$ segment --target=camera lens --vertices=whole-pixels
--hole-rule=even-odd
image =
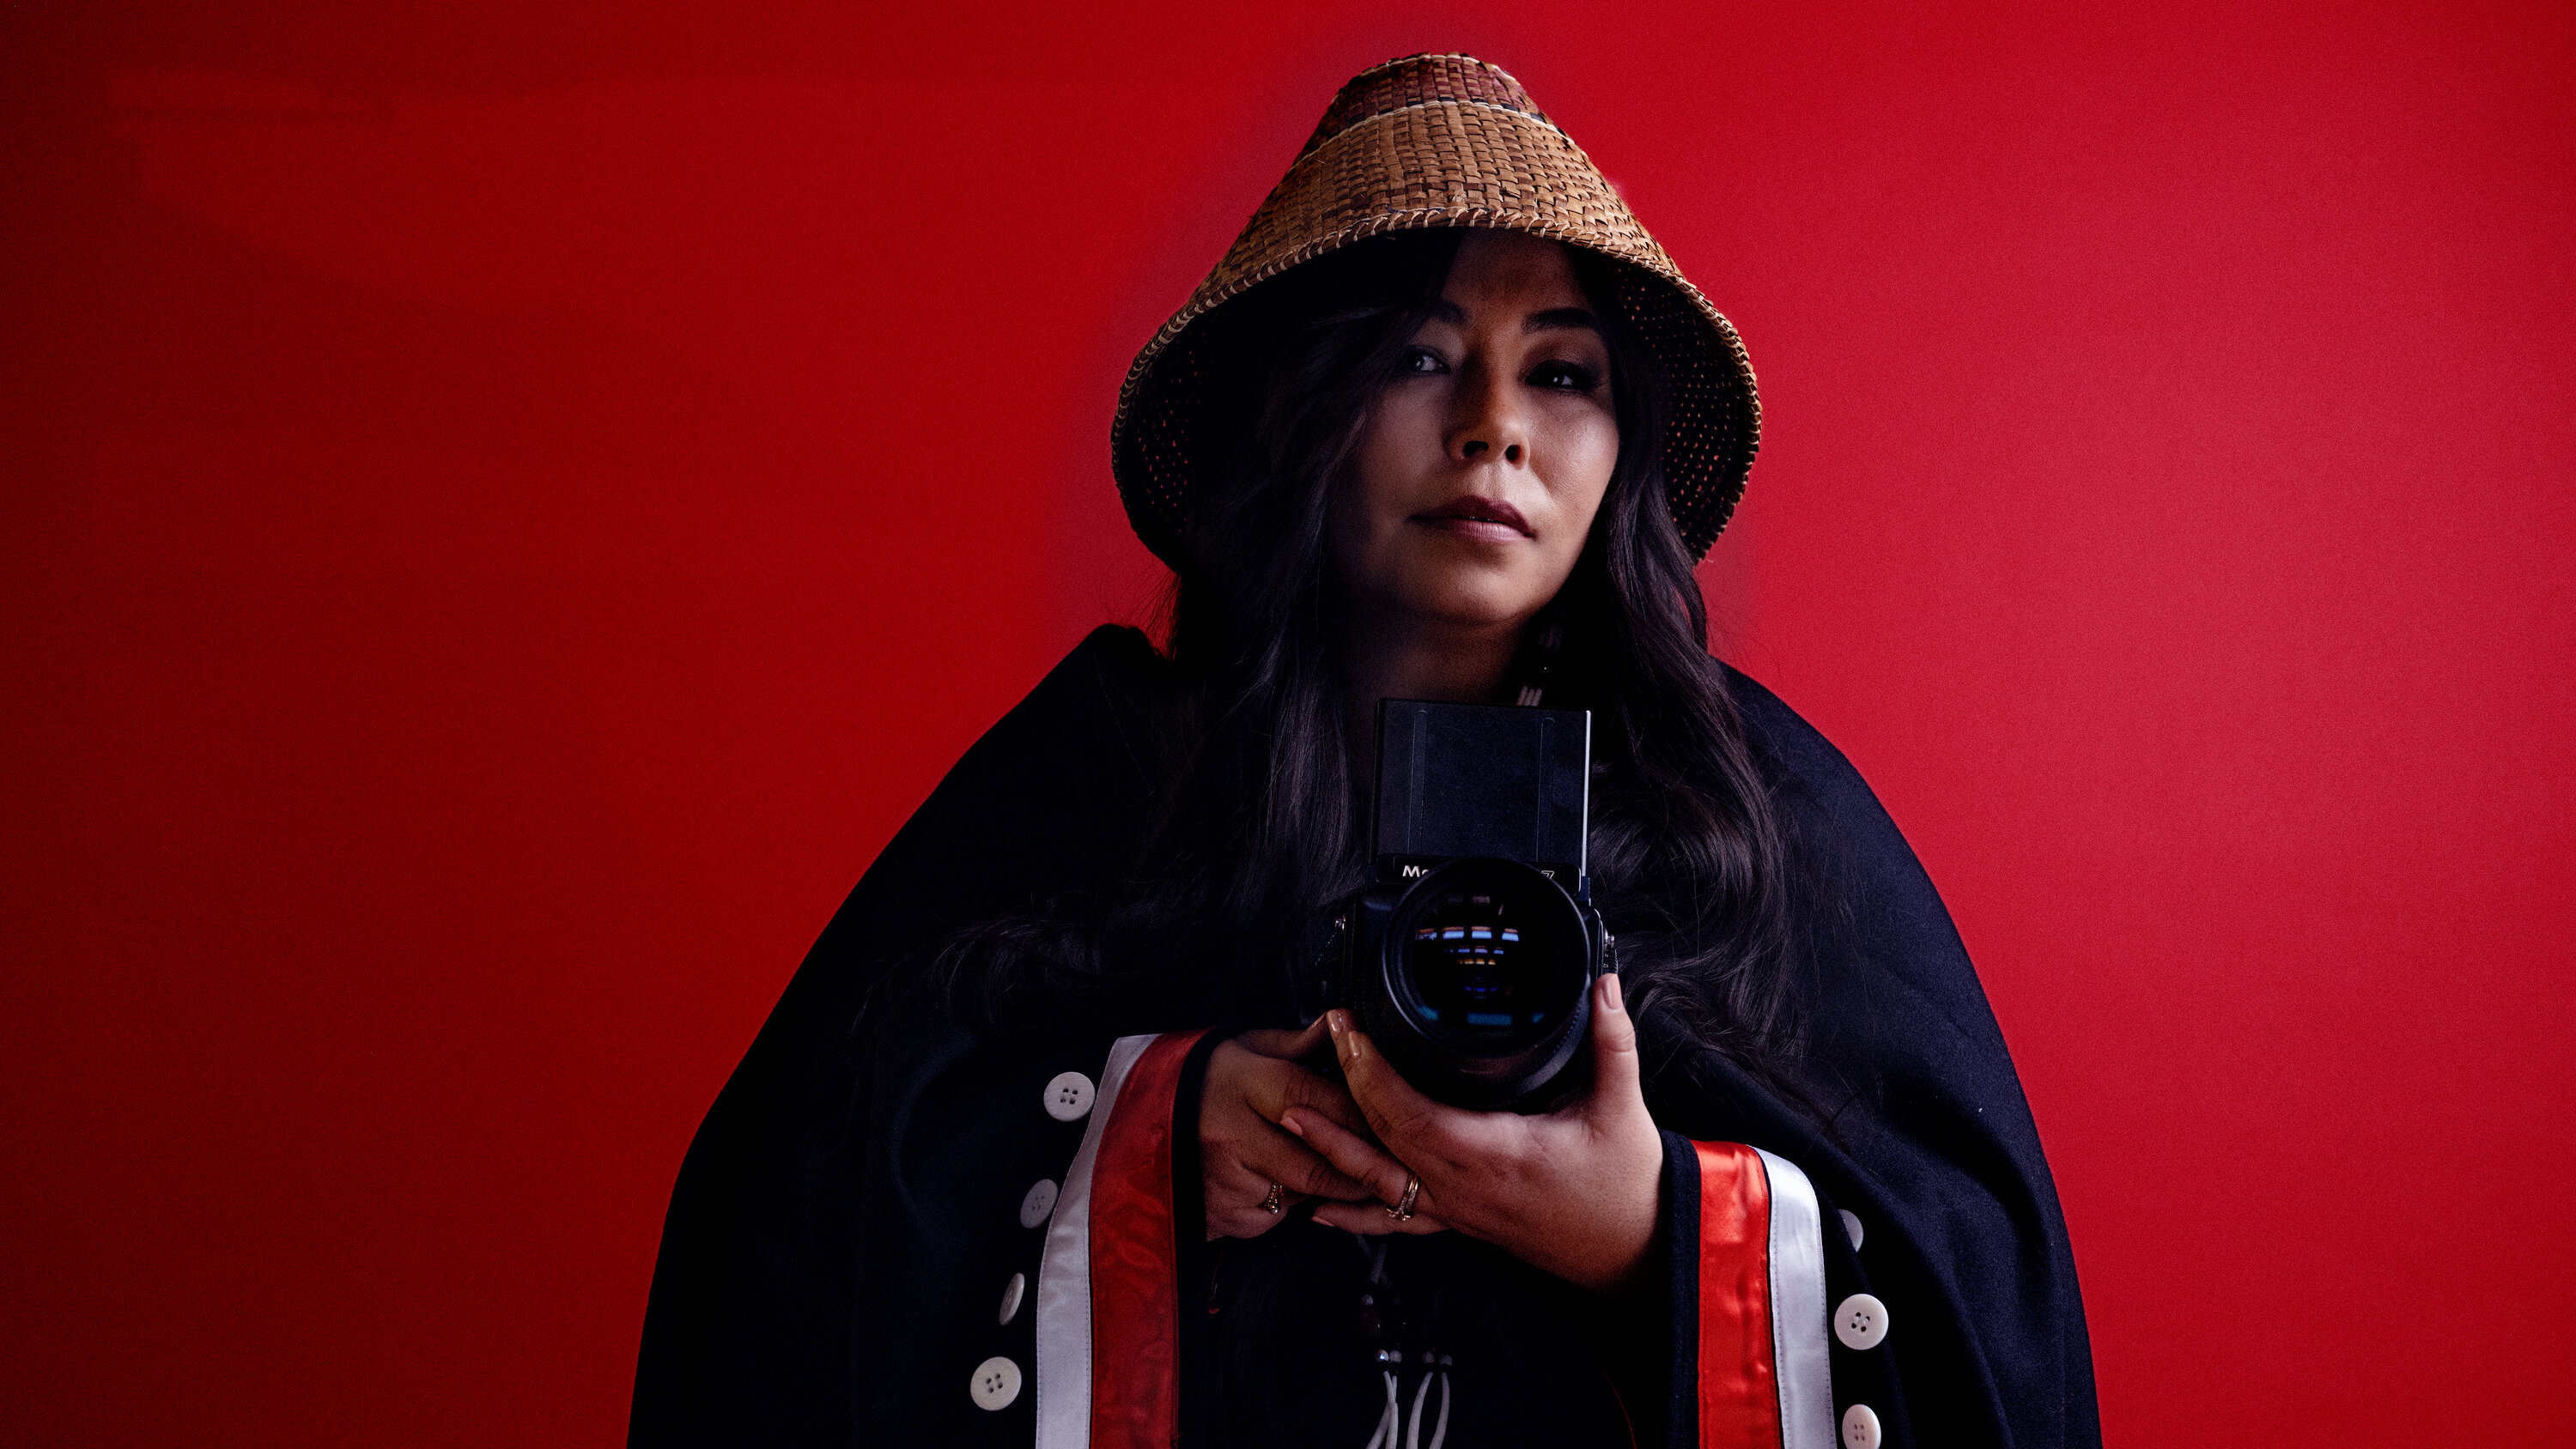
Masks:
[[[1359,971],[1353,1002],[1366,1026],[1415,1085],[1436,1098],[1467,1107],[1517,1106],[1540,1099],[1578,1050],[1587,1013],[1595,940],[1583,908],[1549,876],[1525,863],[1493,857],[1448,861],[1414,881],[1368,931],[1372,960]]]
[[[1547,932],[1535,926],[1533,903],[1515,898],[1511,890],[1488,881],[1440,892],[1414,918],[1404,947],[1417,1013],[1426,1021],[1470,1037],[1508,1038],[1546,1021],[1545,987],[1550,971]]]

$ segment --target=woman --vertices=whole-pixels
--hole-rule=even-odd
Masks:
[[[1167,646],[1100,631],[973,749],[873,867],[818,944],[694,1143],[674,1198],[638,1366],[634,1442],[1250,1445],[1720,1444],[2097,1443],[2088,1350],[2062,1218],[2001,1037],[1930,883],[1850,766],[1768,692],[1708,659],[1692,570],[1741,494],[1759,417],[1741,343],[1510,76],[1461,56],[1414,56],[1356,77],[1216,272],[1138,359],[1122,393],[1112,457],[1132,521],[1179,578]],[[1589,887],[1618,943],[1618,969],[1593,983],[1586,1073],[1548,1112],[1472,1112],[1434,1102],[1340,1010],[1321,1011],[1336,904],[1369,879],[1361,837],[1379,699],[1586,708],[1595,723]]]

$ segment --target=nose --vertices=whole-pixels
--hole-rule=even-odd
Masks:
[[[1485,461],[1497,452],[1506,465],[1520,466],[1527,460],[1529,437],[1511,380],[1490,367],[1470,367],[1456,396],[1456,411],[1447,444],[1451,458],[1470,463]]]

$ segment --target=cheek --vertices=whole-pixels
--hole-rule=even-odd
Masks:
[[[1336,484],[1329,523],[1337,551],[1344,551],[1346,566],[1396,529],[1416,508],[1420,481],[1426,471],[1425,449],[1431,454],[1427,464],[1436,465],[1440,455],[1439,438],[1423,406],[1401,393],[1382,399],[1371,413],[1344,477]]]
[[[1325,528],[1327,549],[1333,564],[1347,585],[1364,583],[1372,573],[1373,542],[1380,531],[1373,499],[1383,491],[1384,465],[1377,456],[1374,429],[1365,434],[1343,471],[1331,482]]]
[[[1346,588],[1366,578],[1370,531],[1361,466],[1355,466],[1332,484],[1325,523],[1325,545],[1331,564]]]
[[[1563,525],[1557,533],[1551,555],[1560,555],[1568,570],[1589,533],[1617,465],[1619,442],[1615,421],[1598,415],[1573,421],[1557,441],[1559,466],[1549,488],[1563,512]]]

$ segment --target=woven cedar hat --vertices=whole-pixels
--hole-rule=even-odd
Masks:
[[[1464,55],[1423,55],[1395,60],[1363,72],[1343,87],[1286,174],[1207,278],[1137,356],[1122,385],[1111,436],[1113,472],[1132,525],[1149,550],[1178,566],[1187,498],[1220,459],[1199,425],[1223,371],[1207,356],[1209,328],[1193,325],[1264,280],[1358,240],[1406,228],[1479,227],[1520,231],[1585,247],[1612,259],[1619,299],[1667,373],[1673,390],[1662,464],[1668,505],[1693,558],[1705,555],[1740,499],[1758,442],[1759,407],[1750,360],[1734,328],[1682,274],[1581,150],[1536,107],[1518,81],[1498,68]]]

